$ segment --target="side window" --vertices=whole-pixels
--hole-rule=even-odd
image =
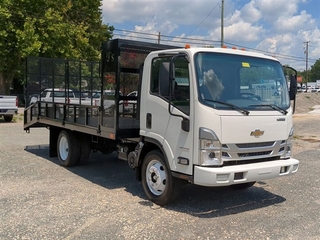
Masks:
[[[188,115],[189,115],[190,111],[190,87],[189,74],[188,61],[183,57],[175,58],[174,65],[174,81],[172,82],[171,103],[177,108],[181,111]],[[169,99],[169,79],[168,75],[169,71],[169,65],[172,58],[155,58],[152,63],[150,90],[151,93],[160,97],[164,99]]]
[[[151,93],[156,95],[160,95],[159,88],[159,83],[160,85],[159,79],[161,72],[161,70],[160,69],[164,62],[165,63],[170,63],[170,58],[155,58],[154,60],[153,58],[152,65],[151,74],[150,91]]]
[[[48,91],[43,91],[41,94],[41,98],[45,98],[47,95]],[[51,92],[48,93],[50,93],[49,96],[50,97],[51,96]]]
[[[54,93],[54,97],[66,97],[65,94],[65,92],[63,91],[55,91]]]

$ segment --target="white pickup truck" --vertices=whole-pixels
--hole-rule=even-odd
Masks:
[[[29,104],[30,105],[34,104],[39,101],[44,102],[40,104],[44,107],[45,102],[65,103],[72,104],[80,104],[80,98],[83,105],[90,105],[88,99],[86,98],[81,98],[81,95],[79,91],[70,89],[69,90],[58,88],[49,88],[44,90],[43,90],[40,95],[35,96],[31,97]],[[59,118],[62,116],[63,112],[63,108],[62,107],[56,109],[56,117]],[[36,109],[38,108],[34,108],[34,114],[35,114],[37,110]]]
[[[10,96],[0,95],[0,117],[4,117],[5,122],[11,122],[13,118],[14,115],[17,114],[18,110],[18,98],[15,96]]]
[[[74,91],[70,89],[67,91],[64,89],[60,89],[56,88],[54,89],[45,89],[45,90],[41,92],[40,96],[38,97],[35,96],[30,99],[30,105],[33,104],[39,100],[39,99],[44,102],[51,102],[64,103],[79,104],[80,94],[78,91]]]
[[[69,89],[68,91],[64,89],[57,88],[51,89],[53,88],[50,88],[43,90],[40,95],[31,97],[29,105],[33,104],[39,100],[43,102],[69,103],[70,104],[80,104],[80,98],[81,100],[81,104],[83,105],[87,105],[100,106],[101,93],[100,91],[94,92],[96,93],[91,96],[93,97],[82,97],[82,94],[78,91]],[[104,90],[103,97],[103,101],[105,109],[107,109],[111,107],[115,104],[114,93],[115,95],[114,90]],[[122,96],[121,92],[118,93]],[[137,92],[133,92],[130,94],[132,94]]]

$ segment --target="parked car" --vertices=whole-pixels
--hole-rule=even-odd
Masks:
[[[30,103],[29,104],[31,105],[36,103],[37,101],[41,101],[42,106],[43,105],[51,102],[58,103],[79,104],[80,104],[80,100],[82,105],[87,105],[89,104],[89,102],[85,102],[86,100],[85,98],[81,98],[81,95],[79,91],[70,89],[68,91],[64,89],[58,88],[49,88],[44,90],[43,90],[40,95],[31,97]],[[63,106],[57,106],[55,114],[56,118],[58,118],[62,117],[63,113]],[[32,114],[36,115],[38,110],[37,106],[35,106],[32,110]],[[71,108],[69,112],[73,114],[73,109]],[[44,115],[44,112],[40,113]],[[83,100],[84,102],[83,104],[82,102]]]
[[[81,96],[79,91],[70,89],[67,91],[64,89],[57,88],[51,89],[53,88],[48,88],[41,92],[40,96],[33,96],[30,101],[30,105],[33,104],[39,100],[45,102],[67,103],[70,103],[79,104]]]
[[[113,112],[113,109],[115,105],[115,90],[104,90],[103,93],[102,97],[100,92],[95,93],[92,97],[94,106],[100,106],[101,97],[103,99],[103,103],[104,109],[106,112]],[[120,101],[119,106],[119,112],[122,113],[123,113],[124,107],[123,109],[122,101]],[[119,95],[121,96],[123,95],[121,91],[119,91]]]
[[[311,93],[318,92],[318,90],[314,88],[309,88],[308,90],[307,88],[307,92]]]
[[[4,117],[5,122],[11,122],[13,118],[14,115],[17,114],[18,110],[18,97],[16,96],[10,96],[0,95],[0,117]]]
[[[138,91],[134,91],[127,94],[128,97],[132,97],[136,99],[132,100],[125,100],[124,103],[124,107],[126,111],[127,112],[133,114],[135,114],[136,113],[137,103]]]

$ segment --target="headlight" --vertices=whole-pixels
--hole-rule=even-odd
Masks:
[[[203,128],[200,128],[200,133],[199,135],[200,139],[199,160],[200,165],[205,166],[219,166],[223,164],[223,162],[221,158],[221,144],[215,133],[211,130]]]
[[[287,141],[286,139],[286,144],[284,150],[284,152],[281,158],[286,159],[291,157],[292,151],[292,142],[294,131],[294,127],[292,127],[289,134]]]

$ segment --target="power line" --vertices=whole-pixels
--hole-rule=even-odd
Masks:
[[[160,35],[161,37],[161,41],[165,41],[179,42],[175,40],[168,40],[171,39],[177,39],[186,40],[189,42],[185,42],[186,43],[190,43],[190,41],[191,41],[196,44],[207,44],[218,43],[221,41],[215,41],[208,39],[203,39],[191,38],[175,36],[165,35]],[[114,29],[114,31],[117,31],[126,32],[138,34],[156,36],[158,39],[159,34],[148,33],[144,33],[130,30],[126,30]],[[139,36],[135,36],[137,39],[142,38]],[[121,35],[116,33],[116,34],[113,35]],[[121,36],[125,36],[127,35],[123,35]],[[180,42],[185,43],[183,42],[183,41]],[[168,39],[163,39],[166,38]]]
[[[199,27],[211,14],[218,4],[218,2],[213,8],[201,22],[190,32],[185,36],[188,36],[189,35]]]
[[[220,41],[215,41],[208,39],[200,39],[184,37],[174,36],[165,35],[161,35],[161,41],[176,43],[189,43],[190,45],[190,41],[195,44],[201,45],[210,44],[208,45],[220,43]],[[239,48],[243,48],[254,51],[263,53],[272,56],[276,55],[276,56],[287,60],[291,60],[303,62],[306,60],[302,57],[295,56],[277,53],[273,53],[263,50],[248,47],[228,42],[224,43],[230,46],[234,46]],[[159,34],[148,33],[144,33],[130,30],[126,30],[114,29],[114,31],[128,32],[131,33],[140,34],[144,35],[155,36],[157,39],[151,39],[139,36],[134,36],[135,38],[140,39],[147,39],[156,41],[158,40]],[[311,61],[315,62],[318,60],[314,59],[308,59]],[[122,34],[121,37],[125,37],[128,35]],[[113,34],[119,36],[121,35],[119,34]],[[175,40],[170,40],[170,39],[174,39]]]
[[[131,30],[118,29],[114,29],[114,31],[127,32],[132,33],[145,35],[149,35],[158,36],[158,34],[148,33],[139,32]]]
[[[281,54],[277,53],[271,53],[267,51],[253,48],[248,47],[240,45],[230,43],[226,43],[229,44],[227,45],[234,46],[247,49],[252,50],[263,53],[270,55],[276,55],[283,58],[288,59],[300,61],[305,61],[303,57],[294,56],[290,55]],[[316,61],[315,59],[314,61]]]

